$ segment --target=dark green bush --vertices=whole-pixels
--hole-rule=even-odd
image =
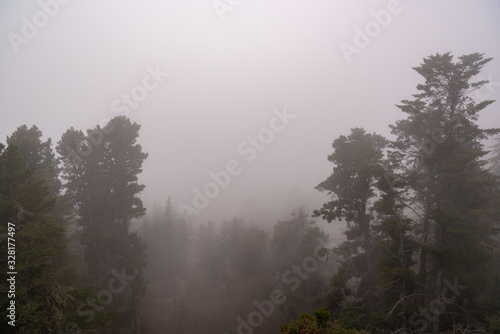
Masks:
[[[282,325],[280,332],[282,334],[368,334],[368,332],[351,328],[347,328],[338,321],[331,321],[330,313],[320,308],[314,312],[314,316],[307,314],[302,314],[297,321],[291,321]]]

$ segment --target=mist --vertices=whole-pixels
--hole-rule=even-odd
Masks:
[[[304,2],[253,4],[242,2],[232,11],[224,12],[222,21],[210,1],[182,3],[154,1],[139,4],[132,1],[109,2],[98,5],[91,1],[83,3],[73,1],[61,6],[57,14],[26,43],[17,45],[17,54],[8,39],[3,39],[1,94],[4,117],[0,130],[4,138],[21,124],[37,125],[45,136],[57,141],[63,131],[70,127],[85,129],[118,115],[126,115],[141,125],[140,143],[149,154],[140,177],[146,188],[141,197],[150,209],[155,202],[162,204],[170,194],[175,204],[192,203],[193,190],[211,181],[207,173],[224,169],[228,161],[239,159],[243,170],[196,218],[202,221],[231,217],[242,212],[245,202],[251,201],[275,218],[284,218],[290,208],[303,201],[312,208],[325,200],[313,189],[331,169],[326,159],[333,139],[356,125],[384,135],[390,134],[387,125],[400,118],[395,104],[407,97],[415,86],[417,77],[411,67],[421,62],[423,57],[438,52],[452,52],[458,55],[479,51],[494,57],[499,51],[497,44],[499,24],[496,20],[499,8],[494,2],[400,2],[398,14],[392,14],[388,25],[363,48],[346,59],[340,47],[342,42],[355,46],[356,27],[362,29],[373,20],[370,12],[388,8],[388,2],[322,2],[311,4]],[[265,147],[252,162],[247,162],[236,152],[239,144],[265,127],[273,115],[272,109],[285,107],[297,117]],[[126,111],[111,107],[113,102],[139,85],[148,73],[146,68],[159,69],[169,75],[134,108]],[[2,29],[5,35],[11,32],[22,36],[23,17],[30,18],[41,9],[36,2],[2,6]],[[481,118],[483,124],[495,123],[495,116],[490,112]],[[487,70],[496,81],[498,67],[492,64]],[[296,188],[303,198],[288,199]]]
[[[188,280],[188,276],[210,281],[214,290],[229,291],[229,281],[240,279],[244,272],[209,273],[198,264],[200,229],[210,222],[218,229],[234,227],[243,235],[258,235],[245,241],[248,245],[259,244],[263,251],[246,287],[232,287],[240,293],[239,312],[247,312],[252,306],[252,290],[268,297],[274,270],[287,270],[291,262],[279,261],[271,246],[278,222],[289,222],[304,213],[300,221],[329,241],[322,247],[330,249],[346,241],[347,219],[328,220],[326,214],[312,213],[332,199],[332,189],[318,186],[331,176],[334,165],[328,158],[334,151],[331,144],[340,136],[348,136],[353,128],[362,128],[369,134],[376,133],[390,140],[398,139],[388,126],[408,116],[398,108],[402,100],[411,100],[424,80],[414,69],[430,56],[449,53],[455,57],[477,53],[493,58],[473,80],[490,82],[470,95],[474,101],[498,100],[500,96],[500,4],[495,1],[385,1],[188,1],[79,1],[41,0],[0,4],[0,104],[0,143],[4,142],[21,125],[41,129],[43,142],[50,138],[54,148],[68,129],[73,128],[86,134],[88,129],[99,129],[86,146],[55,153],[58,159],[86,159],[105,149],[107,123],[119,115],[140,126],[136,143],[146,155],[136,183],[146,186],[137,195],[145,209],[145,215],[130,218],[130,227],[146,244],[145,278],[153,289],[161,289],[160,284],[181,284],[198,297],[201,288]],[[162,262],[163,243],[154,232],[169,209],[175,217],[167,219],[187,239],[182,270],[172,260],[170,269],[184,271],[178,276],[152,270],[151,259]],[[310,293],[316,296],[327,287],[339,264],[331,255],[311,276]],[[481,128],[500,128],[499,106],[495,102],[478,114],[477,125]],[[238,326],[234,316],[212,323],[213,314],[200,320],[204,325],[227,329]],[[486,136],[479,141],[489,152],[497,141]],[[315,302],[291,314],[310,312],[324,304]],[[286,317],[264,327],[271,334]],[[164,290],[165,301],[178,295],[176,291]],[[186,333],[210,333],[199,328],[186,329]],[[220,304],[207,304],[203,307],[225,308]],[[306,252],[315,248],[304,240]],[[147,299],[156,293],[148,290]],[[304,252],[293,259],[303,259]]]

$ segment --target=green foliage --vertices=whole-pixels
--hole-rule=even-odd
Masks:
[[[71,128],[64,133],[57,147],[57,151],[63,156],[63,177],[66,191],[72,202],[73,207],[78,217],[76,221],[81,230],[80,235],[80,242],[85,246],[84,257],[88,265],[88,272],[93,284],[99,288],[106,288],[113,277],[113,272],[124,272],[133,273],[133,278],[120,293],[115,294],[108,308],[118,310],[118,314],[110,329],[125,328],[129,329],[138,327],[137,317],[139,304],[138,297],[144,293],[145,287],[142,271],[146,263],[144,253],[146,246],[136,233],[131,233],[129,229],[131,220],[143,216],[146,212],[138,195],[144,189],[144,185],[139,184],[137,175],[142,171],[142,163],[148,156],[137,142],[140,126],[123,116],[112,118],[104,129],[98,127],[87,130],[88,136],[84,136],[82,131],[78,131]],[[85,152],[78,159],[68,154],[69,149]]]
[[[98,295],[93,287],[89,287],[81,289],[66,288],[66,298],[65,302],[64,319],[65,329],[64,333],[90,333],[94,333],[105,327],[110,325],[117,316],[117,312],[114,310],[106,310],[102,307],[104,303],[99,303]],[[89,305],[90,302],[93,306]]]
[[[392,133],[398,136],[392,146],[406,164],[418,157],[416,168],[410,171],[400,169],[405,192],[411,194],[406,203],[419,217],[412,225],[416,239],[420,243],[419,270],[416,276],[420,288],[413,293],[419,296],[414,307],[424,307],[442,292],[444,279],[458,277],[469,286],[464,293],[464,298],[460,298],[452,305],[447,305],[447,312],[439,313],[432,329],[434,333],[441,327],[445,328],[455,321],[449,314],[462,314],[462,320],[474,322],[465,315],[465,309],[479,320],[485,312],[480,310],[480,300],[486,297],[486,291],[491,283],[491,253],[485,245],[495,244],[492,236],[498,233],[499,212],[495,208],[500,197],[495,179],[480,159],[486,154],[481,141],[499,132],[499,129],[482,129],[476,124],[480,112],[494,101],[475,102],[470,96],[470,92],[481,88],[487,81],[474,82],[474,78],[491,59],[477,53],[459,57],[456,62],[451,54],[435,54],[425,59],[423,63],[414,69],[425,78],[425,82],[417,86],[418,92],[413,100],[403,100],[399,107],[409,117],[391,126]],[[404,296],[410,293],[408,280]],[[400,295],[394,297],[394,302],[404,297]]]
[[[282,334],[368,334],[368,332],[347,327],[345,327],[340,321],[330,321],[330,313],[320,308],[314,312],[314,316],[306,313],[301,315],[297,321],[290,321],[287,323],[282,325],[280,332]]]
[[[488,324],[488,333],[493,334],[500,334],[500,312],[496,315],[492,315],[486,318],[486,320]]]
[[[320,210],[314,211],[314,215],[321,217],[329,222],[336,220],[346,220],[347,228],[345,232],[347,240],[336,249],[340,256],[342,268],[337,277],[330,286],[327,303],[331,308],[337,310],[343,297],[353,284],[357,285],[357,289],[352,291],[353,297],[368,309],[374,308],[375,298],[375,286],[374,282],[376,257],[378,246],[375,224],[376,214],[374,203],[379,193],[377,186],[384,173],[383,162],[383,150],[387,144],[387,140],[380,135],[366,133],[365,129],[353,128],[349,136],[341,136],[334,140],[333,145],[334,151],[328,158],[334,165],[332,174],[316,188],[322,191],[327,191],[332,195],[332,200],[324,204]],[[368,317],[368,310],[364,316]]]
[[[61,182],[59,178],[60,169],[58,165],[58,162],[52,149],[52,143],[50,138],[45,141],[41,141],[42,133],[35,125],[28,129],[26,125],[19,127],[12,135],[7,138],[7,145],[16,146],[22,161],[22,168],[32,168],[34,171],[34,177],[39,180],[44,180],[49,189],[49,196],[56,198],[60,195],[61,187]]]
[[[362,328],[359,316],[353,306],[351,302],[347,302],[347,306],[345,310],[342,315],[337,322],[344,328],[347,329],[354,329],[358,330]]]
[[[383,155],[382,149],[386,146],[387,140],[378,134],[368,134],[363,128],[353,128],[349,136],[341,136],[334,141],[332,145],[334,152],[327,159],[334,164],[332,174],[315,188],[321,191],[327,191],[334,198],[323,206],[323,208],[314,212],[314,216],[320,216],[330,222],[344,219],[355,226],[364,224],[369,217],[364,217],[367,213],[367,201],[374,196],[374,183],[383,173],[381,162]],[[363,229],[352,227],[353,235],[350,239],[362,236]]]
[[[326,328],[328,324],[328,323],[331,319],[330,313],[320,308],[314,312],[314,314],[316,321],[321,328]]]
[[[42,132],[35,126],[29,128],[25,125],[21,125],[13,134],[7,138],[8,145],[16,147],[21,158],[21,168],[29,168],[33,170],[33,175],[36,180],[43,181],[47,188],[49,197],[54,201],[54,205],[50,211],[43,214],[45,218],[66,231],[69,226],[73,224],[73,216],[70,199],[66,195],[62,194],[62,184],[60,178],[61,169],[59,165],[59,161],[55,156],[52,146],[52,142],[50,138],[44,141],[42,139]],[[56,270],[57,281],[63,285],[70,284],[76,284],[78,280],[77,274],[75,268],[80,265],[78,256],[74,250],[74,248],[68,247],[53,259]],[[70,242],[70,237],[66,235],[62,243],[67,244]]]
[[[445,311],[439,313],[429,330],[436,334],[439,330],[451,329],[457,318],[475,327],[488,310],[497,310],[495,280],[500,270],[496,263],[500,215],[500,193],[497,180],[485,166],[482,141],[500,132],[500,129],[482,129],[477,124],[479,113],[494,101],[475,102],[470,96],[471,91],[481,88],[487,81],[474,81],[475,77],[491,59],[477,53],[459,57],[456,62],[451,54],[447,53],[426,57],[421,65],[414,68],[424,79],[424,83],[417,85],[418,92],[412,100],[404,100],[398,106],[408,117],[390,126],[397,140],[389,142],[377,135],[366,134],[363,129],[352,129],[350,136],[341,136],[333,142],[334,152],[328,158],[334,165],[332,175],[318,186],[319,190],[328,191],[333,198],[314,214],[330,222],[341,219],[347,222],[346,241],[337,248],[342,266],[332,279],[325,298],[328,308],[334,311],[335,317],[346,314],[346,304],[356,307],[356,319],[365,325],[375,325],[381,330],[411,329],[408,319],[442,295],[446,280],[450,281],[457,277],[467,288],[455,301],[443,304]],[[494,173],[498,166],[498,156],[494,155],[490,168]]]
[[[48,333],[54,331],[63,331],[68,304],[72,298],[68,293],[69,288],[60,284],[56,279],[56,269],[53,264],[54,258],[64,250],[65,240],[62,227],[46,218],[54,206],[54,198],[50,197],[50,191],[44,180],[35,178],[35,167],[29,167],[25,166],[16,146],[10,145],[4,150],[4,146],[0,144],[0,250],[3,254],[7,254],[7,249],[15,243],[15,267],[12,271],[17,271],[15,298],[16,314],[16,327],[19,333]],[[7,295],[9,288],[4,279],[0,285],[0,302],[2,309],[6,309],[9,302]],[[8,234],[8,223],[15,224],[15,235]],[[10,328],[7,324],[8,318],[3,317],[0,321],[2,328]],[[7,257],[1,257],[0,262],[2,268],[7,268]]]

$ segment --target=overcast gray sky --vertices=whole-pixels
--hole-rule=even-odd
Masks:
[[[150,209],[155,200],[162,204],[170,194],[174,203],[193,206],[194,188],[202,190],[212,180],[209,173],[225,170],[229,161],[235,161],[240,169],[199,214],[193,221],[219,220],[237,215],[256,220],[287,218],[290,208],[304,203],[310,210],[318,208],[327,198],[313,188],[330,175],[333,166],[325,159],[332,153],[331,142],[340,135],[349,133],[353,126],[390,136],[388,125],[405,116],[394,105],[414,94],[421,77],[411,69],[431,54],[450,52],[457,56],[477,52],[496,58],[484,68],[483,77],[500,81],[500,1],[407,1],[331,1],[157,0],[134,1],[128,0],[42,0],[38,1],[3,1],[0,5],[0,142],[21,125],[36,125],[56,143],[70,126],[84,130],[115,116],[125,114],[141,125],[140,142],[144,151],[149,153],[140,181],[146,185],[142,198]],[[499,103],[485,109],[479,123],[488,127],[500,127]],[[500,97],[500,83],[481,92],[493,100]],[[258,142],[253,155],[250,137],[261,133],[267,143]],[[290,116],[284,122],[274,118],[285,109]]]

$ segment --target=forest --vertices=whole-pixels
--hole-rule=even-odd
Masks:
[[[269,233],[258,224],[237,217],[196,225],[168,199],[147,213],[140,196],[146,185],[139,182],[148,150],[137,143],[142,127],[125,116],[117,116],[104,125],[81,131],[71,127],[54,143],[36,126],[20,125],[0,146],[0,261],[5,277],[0,284],[0,304],[6,315],[0,321],[1,333],[103,333],[247,334],[252,333],[300,334],[305,333],[500,333],[500,128],[481,128],[478,123],[482,109],[499,107],[491,100],[480,100],[473,94],[489,82],[477,79],[484,65],[493,60],[480,53],[458,56],[437,53],[427,57],[414,69],[421,78],[414,93],[396,105],[402,113],[399,121],[389,126],[393,138],[389,139],[359,127],[348,129],[339,138],[332,138],[331,171],[315,189],[328,194],[329,201],[309,212],[302,206],[287,214],[289,218],[275,222]],[[329,235],[317,225],[320,220],[345,226],[342,243],[333,243]]]

